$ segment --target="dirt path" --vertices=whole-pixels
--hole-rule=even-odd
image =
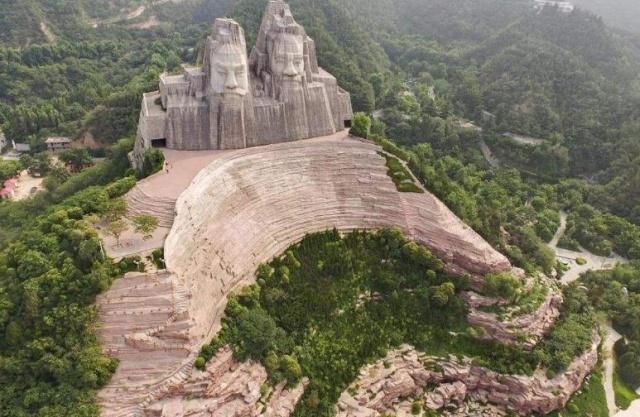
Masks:
[[[12,200],[17,201],[22,200],[30,197],[35,194],[35,193],[44,189],[42,185],[43,181],[43,178],[33,177],[25,170],[20,173],[20,175],[18,178],[18,185],[16,189],[16,194]],[[32,192],[33,188],[36,190]]]
[[[486,160],[492,168],[499,168],[500,166],[500,162],[495,156],[490,149],[484,140],[484,139],[481,138],[479,142],[480,149],[482,153]]]
[[[53,43],[56,41],[56,37],[53,33],[48,26],[45,21],[41,21],[40,24],[40,29],[45,36],[45,39],[46,37],[48,43]]]

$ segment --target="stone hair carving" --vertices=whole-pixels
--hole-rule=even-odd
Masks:
[[[348,126],[352,117],[352,111],[349,93],[338,87],[335,77],[320,68],[317,63],[314,42],[294,19],[288,4],[280,0],[272,0],[267,5],[256,44],[248,58],[244,30],[232,19],[218,19],[214,22],[212,34],[206,42],[202,68],[185,68],[183,74],[176,75],[164,74],[160,77],[160,91],[144,94],[134,158],[137,166],[142,162],[145,149],[154,146],[180,150],[235,149],[291,141],[332,134]]]

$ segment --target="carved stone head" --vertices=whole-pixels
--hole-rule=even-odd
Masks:
[[[272,41],[272,47],[269,54],[271,74],[278,79],[289,81],[294,81],[301,82],[304,74],[304,49],[303,40],[301,36],[289,33],[284,32],[276,34]]]
[[[271,0],[267,5],[256,44],[251,54],[250,61],[250,66],[254,83],[254,94],[258,96],[266,95],[277,99],[284,89],[300,89],[307,81],[307,44],[310,40],[307,36],[304,28],[295,21],[288,4],[280,0]]]
[[[238,23],[230,19],[216,19],[214,26],[214,37],[208,37],[205,53],[203,69],[207,78],[207,86],[208,94],[228,96],[245,96],[249,90],[248,70],[245,37],[243,30]]]

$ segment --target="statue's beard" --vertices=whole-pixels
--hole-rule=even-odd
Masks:
[[[278,100],[282,100],[286,97],[292,94],[302,91],[304,85],[302,76],[295,77],[279,77],[275,79],[274,86],[275,96]]]

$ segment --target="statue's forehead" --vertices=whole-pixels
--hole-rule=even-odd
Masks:
[[[246,60],[246,54],[245,49],[238,45],[228,44],[223,44],[213,48],[213,58],[225,58],[223,59],[242,61]]]
[[[285,33],[281,33],[276,36],[273,40],[273,47],[274,51],[280,51],[295,52],[302,53],[303,49],[303,41],[302,36],[293,34]]]

